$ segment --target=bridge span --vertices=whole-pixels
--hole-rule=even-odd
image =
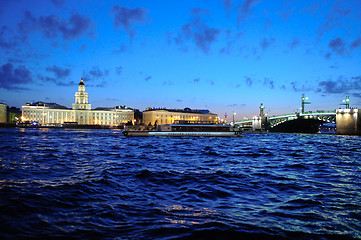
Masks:
[[[293,121],[302,123],[299,121],[306,122],[302,120],[306,120],[309,122],[313,122],[322,124],[323,123],[336,123],[336,111],[318,111],[314,112],[310,111],[310,112],[288,114],[272,116],[268,117],[269,116],[262,116],[264,117],[257,116],[251,119],[236,122],[234,123],[238,125],[243,128],[252,128],[252,130],[267,130],[271,131],[278,126],[287,122]]]
[[[260,106],[260,115],[249,119],[237,122],[233,121],[233,123],[245,130],[262,131],[309,133],[315,133],[319,131],[320,125],[327,123],[336,123],[336,134],[361,135],[361,112],[356,108],[350,108],[350,101],[348,96],[343,101],[346,108],[342,109],[341,108],[333,111],[314,111],[304,112],[305,104],[310,104],[307,97],[305,97],[303,93],[301,100],[301,112],[274,116],[267,116],[264,112],[264,107],[262,102]]]

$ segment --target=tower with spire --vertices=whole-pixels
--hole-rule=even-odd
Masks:
[[[85,85],[82,78],[78,86],[78,92],[75,93],[75,103],[72,104],[72,109],[77,110],[91,110],[91,104],[88,103],[88,93],[85,92]]]

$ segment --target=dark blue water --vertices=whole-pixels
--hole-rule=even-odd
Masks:
[[[160,137],[138,138],[124,138],[119,130],[13,129],[0,129],[0,239],[297,239],[361,239],[361,137],[307,134],[246,134],[241,138],[174,138]]]

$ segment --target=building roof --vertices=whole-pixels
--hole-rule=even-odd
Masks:
[[[85,85],[82,78],[81,79],[81,80],[79,84],[80,85]]]
[[[30,106],[43,106],[47,107],[51,109],[71,109],[64,106],[60,105],[56,103],[48,103],[40,101],[37,102],[33,103],[28,103],[25,105]]]
[[[144,111],[144,112],[151,111],[166,111],[170,112],[187,113],[204,114],[214,114],[209,111],[210,110],[202,109],[191,109],[187,107],[188,108],[180,109],[175,109],[157,108],[149,108]]]

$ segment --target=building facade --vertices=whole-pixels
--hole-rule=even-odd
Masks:
[[[183,109],[148,109],[143,112],[143,123],[147,125],[151,124],[152,125],[172,124],[185,123],[211,124],[214,124],[218,122],[218,114],[211,113],[207,110],[194,110],[187,108]]]
[[[8,116],[7,118],[8,114],[8,106],[6,104],[0,103],[0,123],[7,123],[8,121]]]
[[[134,110],[129,108],[119,106],[113,108],[91,109],[91,104],[88,103],[88,93],[85,92],[85,85],[82,78],[78,88],[78,92],[75,93],[75,103],[72,104],[72,109],[67,108],[56,104],[51,103],[51,104],[42,102],[32,103],[27,103],[26,106],[22,106],[22,121],[35,121],[42,125],[72,123],[76,123],[82,125],[100,125],[117,126],[134,120]]]

